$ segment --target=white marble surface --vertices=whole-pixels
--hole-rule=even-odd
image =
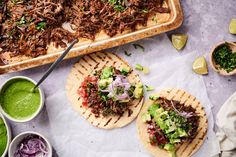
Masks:
[[[214,0],[216,1],[208,0],[203,1],[201,0],[182,0],[182,4],[185,18],[183,25],[178,29],[172,32],[166,33],[169,35],[174,32],[188,33],[189,37],[188,42],[184,50],[179,54],[172,46],[170,42],[167,42],[160,46],[159,43],[165,38],[165,34],[160,35],[150,39],[145,39],[138,42],[146,48],[144,53],[138,51],[134,53],[140,53],[140,56],[144,55],[150,51],[156,51],[155,57],[159,57],[165,59],[165,56],[159,56],[157,52],[164,51],[173,53],[177,53],[179,56],[183,56],[189,53],[196,53],[196,56],[200,55],[204,55],[208,58],[208,54],[213,45],[222,40],[232,41],[236,41],[236,36],[228,33],[228,25],[231,18],[236,18],[236,0]],[[209,66],[209,74],[203,77],[209,98],[213,106],[213,112],[215,116],[217,112],[226,99],[236,90],[236,76],[230,77],[222,77],[215,73]],[[44,83],[43,86],[46,95],[51,96],[57,91],[64,88],[66,77],[72,65],[79,59],[75,58],[64,62],[54,71]],[[15,135],[22,131],[29,130],[33,130],[41,132],[45,132],[46,131],[51,132],[49,122],[47,110],[45,108],[40,115],[33,121],[23,124],[11,123],[14,135]],[[48,65],[14,73],[2,75],[0,77],[0,85],[8,78],[12,76],[19,75],[29,76],[37,81],[43,73],[48,67]],[[117,53],[123,56],[123,49],[131,49],[132,45],[130,44],[118,50],[115,48],[107,51],[117,51]],[[132,56],[127,60],[133,60],[138,62],[139,58],[132,58]],[[144,57],[140,57],[140,60],[147,59]]]

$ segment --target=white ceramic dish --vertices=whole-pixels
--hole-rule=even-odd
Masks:
[[[17,148],[18,147],[20,142],[25,138],[32,135],[36,135],[40,137],[44,140],[46,145],[48,149],[48,156],[46,157],[52,157],[52,147],[48,140],[42,135],[40,133],[28,131],[26,132],[24,132],[18,135],[14,138],[10,144],[8,152],[9,153],[9,157],[13,157],[14,153],[16,152]]]
[[[33,119],[39,114],[42,109],[44,105],[45,99],[43,91],[41,87],[39,87],[40,97],[40,105],[38,109],[35,113],[28,117],[23,119],[17,119],[12,117],[7,113],[4,111],[1,105],[0,103],[0,110],[3,114],[6,117],[10,120],[16,122],[27,122]],[[23,76],[17,76],[13,77],[9,79],[5,82],[0,90],[0,94],[1,93],[3,88],[11,81],[18,79],[24,79],[29,81],[36,85],[36,82],[30,78]]]
[[[2,157],[5,157],[7,153],[9,145],[10,145],[11,139],[11,130],[9,125],[2,114],[0,112],[0,116],[3,120],[5,124],[7,131],[7,137],[8,137],[7,141],[7,145],[3,154]]]

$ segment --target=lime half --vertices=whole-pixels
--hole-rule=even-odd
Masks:
[[[171,38],[173,46],[178,50],[180,50],[184,48],[187,42],[188,36],[185,34],[172,34]]]
[[[229,26],[229,32],[232,34],[236,34],[236,19],[232,19]]]
[[[207,62],[206,61],[204,57],[203,56],[201,57],[196,58],[193,64],[193,67],[192,68],[194,72],[201,75],[204,74],[208,74]]]

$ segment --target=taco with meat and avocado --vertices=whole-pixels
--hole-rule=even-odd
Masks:
[[[206,114],[204,110],[199,101],[194,97],[182,90],[174,89],[170,89],[168,90],[161,90],[158,94],[150,96],[148,100],[143,107],[138,117],[137,122],[137,126],[139,135],[141,140],[145,147],[153,156],[158,157],[188,157],[192,155],[199,149],[203,142],[206,136],[207,130],[207,121]]]
[[[66,88],[67,90],[67,95],[73,106],[76,111],[77,111],[93,125],[100,128],[109,129],[115,128],[122,127],[130,123],[138,114],[142,106],[143,100],[143,86],[138,76],[126,62],[116,55],[111,53],[103,53],[99,52],[101,53],[96,53],[87,55],[82,57],[79,62],[74,65],[68,77]]]

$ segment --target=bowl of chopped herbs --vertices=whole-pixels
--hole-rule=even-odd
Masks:
[[[230,42],[225,42],[225,41],[216,45],[212,50],[210,54],[210,60],[212,68],[218,73],[225,76],[235,75],[236,73],[236,43]]]

